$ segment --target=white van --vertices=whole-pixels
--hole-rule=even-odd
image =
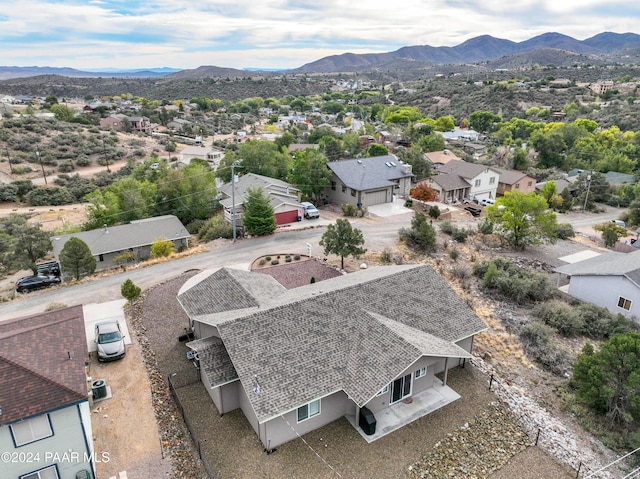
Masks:
[[[487,206],[494,205],[495,201],[493,199],[489,198],[483,198],[480,203],[483,206]]]

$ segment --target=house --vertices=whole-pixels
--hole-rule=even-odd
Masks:
[[[328,162],[327,166],[331,171],[330,185],[325,189],[325,195],[328,201],[337,204],[351,204],[363,206],[368,206],[392,202],[396,196],[403,198],[408,197],[414,175],[412,173],[412,165],[400,162],[394,155],[386,155],[382,156]]]
[[[124,128],[123,122],[126,122],[128,117],[123,114],[113,114],[99,120],[100,126],[104,128],[107,127],[112,128],[121,132]],[[87,108],[88,106],[84,107]]]
[[[145,133],[151,133],[153,129],[152,125],[148,117],[142,116],[132,116],[127,118],[129,122],[133,131]]]
[[[447,204],[463,202],[466,199],[470,198],[471,183],[458,175],[450,174],[437,174],[422,181],[438,193],[438,201]]]
[[[453,160],[463,160],[446,148],[445,150],[432,152],[424,153],[424,157],[433,167],[437,169]]]
[[[508,191],[518,191],[524,194],[536,191],[536,179],[522,172],[515,170],[511,170],[495,167],[491,167],[495,170],[499,172],[499,178],[498,182],[497,195],[503,195]]]
[[[636,182],[635,175],[627,174],[619,172],[610,171],[604,174],[605,180],[609,183],[613,185],[632,184]]]
[[[179,162],[183,165],[188,165],[193,158],[196,158],[204,160],[208,162],[213,170],[217,169],[221,161],[224,157],[224,152],[213,148],[196,145],[188,146],[179,152]]]
[[[467,162],[462,160],[455,160],[449,162],[439,168],[440,175],[447,174],[457,176],[468,182],[470,186],[466,198],[479,200],[486,199],[495,199],[497,193],[499,173],[495,168],[480,164]],[[449,179],[447,184],[464,184],[458,180]],[[446,181],[442,178],[437,178],[437,185]],[[454,201],[461,199],[456,196],[451,199]]]
[[[629,253],[610,252],[571,264],[564,265],[553,270],[568,277],[569,283],[562,289],[575,298],[607,308],[614,314],[620,313],[629,318],[640,318],[640,250]]]
[[[89,359],[82,306],[76,306],[0,322],[0,450],[3,454],[2,478],[43,479],[74,479],[78,477],[95,477],[93,438],[86,369],[85,365]]]
[[[172,241],[174,245],[174,249],[178,251],[188,247],[189,233],[177,217],[172,215],[154,217],[132,221],[128,224],[113,226],[105,226],[99,229],[51,237],[51,241],[55,258],[58,262],[60,253],[69,239],[75,237],[86,243],[96,260],[96,270],[102,270],[119,266],[118,258],[125,253],[131,253],[134,261],[149,259],[151,252],[151,245],[160,238]]]
[[[277,225],[292,223],[301,220],[303,213],[303,207],[300,203],[300,190],[294,186],[281,180],[250,173],[245,175],[238,177],[235,183],[235,199],[231,187],[231,183],[227,183],[220,187],[219,191],[223,196],[220,202],[225,212],[225,219],[233,223],[233,211],[235,207],[236,225],[242,225],[242,220],[244,209],[244,202],[249,188],[261,188],[269,199],[270,204],[274,210]]]
[[[443,132],[435,132],[444,137],[445,141],[470,141],[475,142],[480,139],[480,135],[477,131],[469,129],[464,129],[456,127],[453,131]]]
[[[193,124],[193,123],[188,120],[183,119],[179,118],[174,118],[174,119],[170,121],[167,123],[167,127],[173,130],[181,132],[184,128],[189,126]]]
[[[148,117],[141,116],[129,116],[122,114],[114,114],[100,120],[100,127],[110,127],[119,131],[130,129],[137,132],[150,133],[154,129]]]
[[[360,411],[371,412],[379,422],[373,435],[362,435],[370,442],[458,398],[458,394],[447,385],[447,370],[466,363],[472,350],[474,335],[486,329],[485,325],[443,279],[428,265],[402,265],[372,268],[287,290],[268,275],[225,268],[205,271],[190,279],[179,292],[178,300],[190,319],[196,339],[186,344],[194,351],[202,382],[221,415],[240,408],[267,450],[344,417],[360,431]]]
[[[553,181],[556,187],[556,193],[561,194],[565,189],[569,188],[571,192],[572,183],[565,179],[554,179],[549,181]],[[537,194],[543,189],[545,185],[548,181],[544,182],[536,183],[535,188]]]

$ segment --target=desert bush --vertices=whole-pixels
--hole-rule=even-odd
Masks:
[[[428,213],[429,217],[433,218],[434,219],[438,219],[441,215],[441,211],[438,205],[432,205],[429,209]]]
[[[467,265],[461,264],[457,264],[452,267],[451,272],[452,276],[460,280],[464,280],[470,277],[472,273],[471,272],[471,268]]]
[[[536,271],[521,268],[511,261],[500,258],[496,258],[492,260],[473,264],[473,275],[483,279],[484,289],[493,290],[520,304],[550,300],[557,295],[556,289],[547,275]]]
[[[554,328],[561,334],[567,337],[577,335],[583,330],[584,324],[583,318],[579,315],[577,310],[571,307],[567,303],[560,301],[552,301],[539,304],[533,310],[533,315],[546,324]]]
[[[389,248],[385,247],[385,248],[380,254],[380,260],[382,263],[389,264],[391,263],[393,259],[391,250]]]
[[[73,164],[70,160],[68,160],[63,162],[59,165],[58,170],[63,173],[67,173],[73,171],[75,168]]]
[[[299,255],[295,255],[293,259],[297,261],[301,259],[301,256]]]
[[[272,265],[277,265],[279,264],[279,260],[277,259],[273,259],[271,262]]]
[[[76,160],[76,165],[79,167],[83,167],[90,166],[92,162],[90,158],[86,155],[79,155]]]
[[[151,257],[154,258],[169,257],[174,251],[174,245],[172,241],[165,238],[156,238],[151,246]]]
[[[198,232],[198,237],[200,241],[205,242],[213,241],[213,240],[221,238],[229,239],[233,238],[233,226],[220,216],[215,216],[204,223]]]
[[[493,224],[488,218],[484,218],[481,222],[478,223],[478,231],[483,234],[487,235],[488,234],[492,234],[494,229],[494,225]]]
[[[345,217],[362,217],[366,216],[367,208],[365,207],[358,208],[356,205],[350,204],[342,204],[341,209]]]
[[[563,240],[575,237],[575,232],[571,224],[567,223],[559,223],[557,226],[556,233],[558,238]]]
[[[520,339],[526,354],[545,368],[556,375],[563,375],[570,369],[570,362],[567,352],[560,348],[553,340],[554,329],[549,326],[538,321],[534,321],[524,326],[520,333]]]
[[[459,251],[458,250],[454,248],[449,253],[450,258],[454,261],[456,261],[459,255]]]
[[[445,220],[440,223],[439,227],[442,232],[451,236],[456,228],[451,221],[447,220]]]

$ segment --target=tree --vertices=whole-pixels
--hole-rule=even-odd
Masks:
[[[483,133],[487,133],[491,132],[495,129],[495,125],[500,122],[501,118],[499,116],[487,111],[477,111],[472,113],[469,117],[469,126],[473,129]]]
[[[300,189],[303,194],[309,196],[314,203],[318,204],[321,194],[330,182],[330,171],[327,167],[327,158],[323,153],[315,149],[305,149],[307,150],[296,152],[293,162],[293,168],[289,175],[289,181]]]
[[[62,270],[69,275],[73,276],[77,281],[83,276],[93,274],[96,268],[96,260],[92,254],[87,244],[77,237],[71,237],[65,244],[60,253],[59,258]]]
[[[12,214],[4,223],[5,232],[13,239],[13,263],[20,267],[31,269],[34,275],[38,273],[36,263],[40,260],[44,258],[51,249],[51,244],[48,233],[42,230],[40,223],[28,224],[26,219],[23,215]]]
[[[501,233],[513,248],[522,249],[530,245],[538,244],[544,241],[554,241],[556,237],[557,226],[555,213],[549,209],[546,201],[543,197],[533,193],[524,194],[518,191],[507,191],[505,195],[497,200],[495,204],[487,208],[487,216],[494,225],[497,232]]]
[[[371,157],[384,156],[389,154],[389,152],[388,148],[384,145],[383,145],[376,143],[372,143],[369,147],[366,155],[367,157]]]
[[[431,223],[427,221],[427,217],[421,212],[416,211],[411,222],[411,228],[408,235],[409,239],[419,248],[425,251],[431,251],[435,249],[436,243],[436,232]]]
[[[594,225],[593,229],[602,233],[603,240],[607,248],[613,248],[618,241],[620,237],[627,235],[627,230],[624,228],[615,224],[614,222],[608,222],[602,224]]]
[[[267,235],[273,233],[277,226],[274,213],[274,210],[262,188],[248,188],[244,202],[243,224],[249,234],[257,236]]]
[[[319,244],[324,247],[324,254],[338,254],[341,258],[341,269],[344,269],[344,256],[358,256],[365,253],[366,249],[362,247],[364,240],[361,230],[352,227],[351,223],[346,219],[337,219],[335,224],[329,224],[326,231],[322,236]]]
[[[597,353],[590,344],[585,345],[573,368],[572,384],[577,390],[578,395],[588,406],[609,419],[612,427],[616,425],[629,426],[640,421],[640,373],[640,332],[630,332],[614,336],[602,345]]]
[[[557,194],[557,190],[556,185],[554,181],[551,180],[546,182],[542,188],[539,193],[547,202],[549,204],[552,197]]]
[[[141,288],[137,286],[128,278],[121,286],[121,292],[122,296],[130,302],[134,301],[140,296],[141,292]]]
[[[418,200],[427,202],[438,201],[439,197],[438,192],[431,187],[427,183],[423,182],[410,190],[410,197]]]

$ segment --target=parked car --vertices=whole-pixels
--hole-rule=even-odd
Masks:
[[[125,338],[121,331],[118,320],[104,320],[95,324],[95,340],[97,347],[98,361],[109,361],[121,359],[125,356],[126,352],[124,338]]]
[[[626,223],[624,221],[620,220],[612,220],[610,221],[620,227],[625,228],[626,228]]]
[[[304,217],[307,219],[315,218],[319,218],[320,214],[319,211],[312,203],[308,202],[302,202],[301,205],[303,206],[304,210]]]
[[[495,201],[493,199],[489,198],[483,198],[480,203],[483,206],[487,206],[494,205]]]
[[[36,275],[20,278],[16,283],[16,291],[20,293],[48,287],[61,282],[61,278],[59,276],[49,275]]]

